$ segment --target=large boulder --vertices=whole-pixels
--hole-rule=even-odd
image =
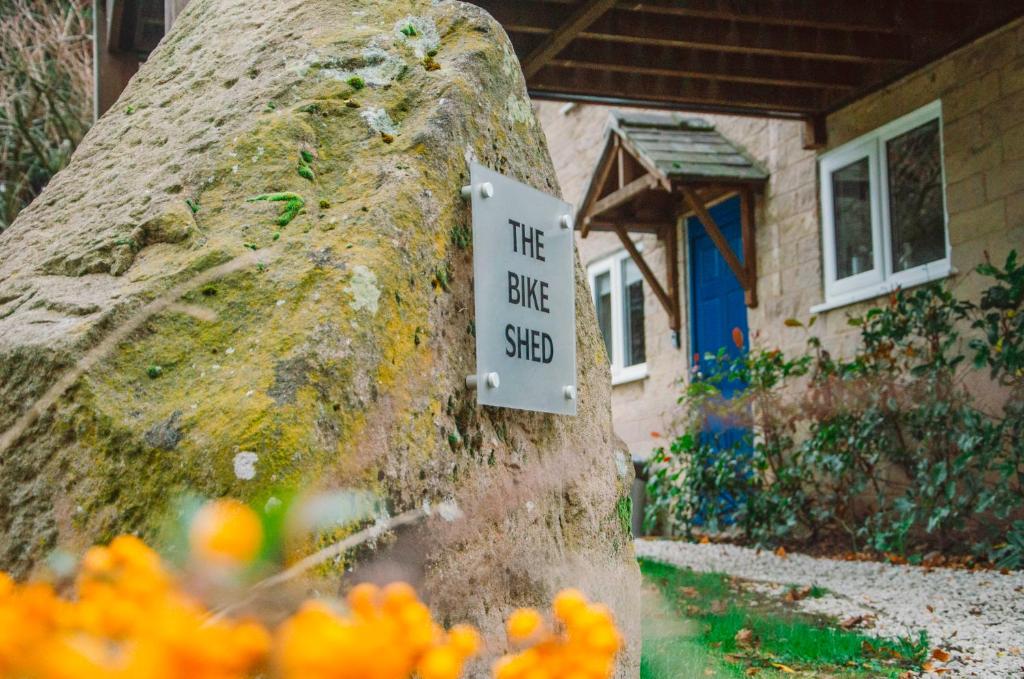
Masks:
[[[70,164],[0,238],[0,567],[25,575],[59,545],[77,548],[127,530],[153,538],[173,499],[186,493],[262,500],[282,488],[367,488],[386,498],[393,511],[454,499],[466,517],[459,524],[426,535],[423,589],[448,620],[469,619],[494,635],[511,606],[543,603],[559,586],[575,585],[612,605],[631,642],[620,669],[636,673],[637,575],[629,534],[630,466],[611,429],[608,366],[581,270],[576,275],[580,415],[568,417],[478,407],[463,378],[475,370],[469,209],[459,196],[471,158],[547,192],[558,194],[554,172],[511,45],[499,25],[479,8],[458,2],[338,0],[193,0],[118,102],[87,135]]]

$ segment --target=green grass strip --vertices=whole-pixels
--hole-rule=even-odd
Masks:
[[[709,676],[741,676],[749,668],[758,668],[757,677],[787,676],[780,665],[815,676],[854,677],[897,677],[908,670],[919,670],[930,648],[923,632],[918,640],[889,640],[839,628],[831,621],[794,610],[777,601],[739,590],[728,576],[720,573],[701,573],[640,559],[641,570],[646,582],[656,588],[668,608],[677,616],[677,624],[688,621],[693,632],[688,635],[665,638],[645,620],[645,628],[641,675],[645,679],[658,679],[682,675],[684,668],[703,667]],[[751,631],[757,642],[753,645],[737,644],[736,634],[745,629]]]

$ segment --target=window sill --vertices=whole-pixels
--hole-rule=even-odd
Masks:
[[[613,373],[611,382],[613,387],[620,385],[644,380],[648,377],[648,373],[646,363],[634,366],[632,366],[617,373]]]
[[[947,278],[958,273],[954,267],[946,267],[931,272],[925,271],[909,276],[899,278],[853,291],[839,296],[810,308],[810,314],[816,314],[832,310],[888,294],[898,289],[907,289]]]

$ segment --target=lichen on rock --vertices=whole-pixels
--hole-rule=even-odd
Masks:
[[[621,664],[622,676],[636,675],[637,572],[620,514],[632,478],[617,471],[606,363],[580,360],[578,418],[477,407],[463,380],[474,368],[471,243],[451,234],[468,232],[470,215],[458,189],[468,180],[469,157],[544,191],[559,192],[542,133],[531,115],[523,79],[502,28],[481,9],[460,2],[333,0],[252,4],[246,0],[192,0],[117,103],[91,130],[66,168],[0,237],[0,567],[26,574],[59,545],[75,547],[127,531],[155,538],[177,495],[237,496],[261,506],[287,488],[357,488],[375,493],[393,512],[429,504],[458,507],[460,518],[437,516],[419,530],[425,556],[421,586],[442,615],[475,623],[495,638],[512,606],[544,604],[558,587],[577,586],[613,606],[632,643]],[[584,277],[576,265],[578,356],[604,356]],[[387,145],[361,112],[384,111],[397,132]],[[295,171],[302,150],[315,159],[313,181]],[[444,67],[427,71],[420,60],[436,49]],[[366,86],[357,90],[337,73],[362,76]],[[375,557],[387,559],[389,540],[383,540]],[[248,199],[272,195],[301,197],[277,201]]]
[[[353,310],[366,310],[372,315],[377,313],[380,294],[376,277],[372,271],[363,265],[356,265],[353,269],[353,275],[348,288],[352,298],[350,305]]]

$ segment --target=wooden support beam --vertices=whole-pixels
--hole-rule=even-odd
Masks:
[[[93,5],[94,14],[93,21],[93,32],[96,58],[93,65],[94,86],[93,93],[94,116],[97,118],[109,109],[120,95],[132,76],[139,69],[139,56],[131,52],[123,52],[118,50],[119,45],[111,40],[108,36],[109,19],[108,10],[113,8],[114,0],[97,0]]]
[[[804,118],[804,126],[802,132],[802,139],[803,149],[808,150],[819,150],[825,148],[827,144],[827,129],[825,116],[821,115],[812,115]]]
[[[627,217],[621,218],[612,217],[608,218],[595,218],[589,221],[588,223],[591,230],[597,230],[614,231],[617,225],[621,225],[629,231],[656,234],[660,234],[669,226],[669,222],[649,221],[634,220]]]
[[[592,55],[584,59],[556,58],[549,63],[553,66],[569,69],[600,71],[612,73],[658,76],[665,78],[703,80],[715,83],[738,83],[794,89],[798,88],[834,91],[847,93],[855,91],[859,86],[836,81],[825,83],[801,78],[795,74],[788,76],[755,75],[747,76],[712,70],[685,70],[663,65],[669,62],[659,60],[628,62],[621,58],[605,60]]]
[[[654,175],[646,174],[628,184],[593,203],[584,218],[591,218],[630,201],[641,193],[659,186],[658,180]]]
[[[618,134],[612,134],[610,141],[605,148],[604,155],[599,162],[598,170],[592,181],[579,211],[577,219],[582,221],[580,228],[582,238],[586,238],[590,230],[590,221],[586,216],[600,191],[602,190],[615,163],[619,146],[619,138]]]
[[[740,190],[741,212],[741,227],[744,265],[746,272],[747,283],[745,287],[745,300],[747,307],[754,308],[758,307],[757,286],[757,260],[756,241],[755,200],[753,192],[749,187],[745,187]]]
[[[655,177],[665,191],[671,192],[671,183],[661,170],[648,159],[646,155],[641,153],[627,137],[618,133],[616,136],[621,147],[650,174]]]
[[[527,80],[538,72],[584,30],[616,4],[616,0],[584,0],[568,19],[546,37],[522,62],[522,69]]]
[[[113,53],[121,51],[122,35],[124,22],[125,4],[125,0],[106,0],[106,47],[107,51]]]
[[[541,73],[527,82],[532,95],[566,98],[571,96],[596,97],[612,102],[621,101],[623,95],[649,102],[675,103],[683,106],[712,107],[734,110],[775,111],[809,115],[820,110],[845,92],[815,88],[783,88],[772,85],[739,83],[722,81],[680,78],[634,72],[624,73],[588,68],[573,68],[551,64]]]
[[[748,290],[749,284],[746,270],[733,252],[728,242],[709,213],[700,197],[689,186],[681,185],[681,190],[689,205],[700,221],[711,239],[719,250],[727,264],[733,272],[743,288]]]
[[[640,2],[620,2],[619,7],[623,9],[695,18],[716,19],[787,27],[791,26],[855,32],[886,33],[905,35],[930,35],[955,33],[958,27],[957,20],[968,18],[957,12],[938,12],[935,7],[922,0],[901,0],[898,4],[861,2],[852,3],[847,0],[749,0],[739,4],[734,0],[688,0],[684,3],[674,0],[644,0]],[[978,14],[975,7],[966,6],[964,10],[973,15]]]
[[[786,57],[755,59],[743,54],[723,53],[661,45],[634,44],[620,45],[609,42],[579,38],[548,63],[553,66],[607,71],[624,74],[632,73],[677,78],[794,88],[821,88],[843,92],[853,91],[864,84],[876,70],[860,64]]]
[[[676,349],[681,348],[681,306],[679,280],[679,265],[678,225],[674,223],[664,231],[664,237],[668,294],[671,304],[669,312],[669,323],[673,336],[673,343]]]
[[[620,189],[626,185],[625,174],[625,161],[623,149],[620,144],[617,154],[618,178],[618,185]]]
[[[914,42],[901,35],[877,33],[856,33],[840,30],[764,24],[657,14],[614,8],[577,34],[581,38],[625,44],[661,45],[770,57],[777,56],[867,64],[907,65],[915,61]],[[539,0],[487,0],[479,3],[488,9],[510,34],[526,33],[547,36],[558,30],[564,21],[565,9]]]
[[[615,230],[625,248],[641,272],[646,282],[650,287],[663,306],[670,319],[673,315],[672,306],[672,301],[639,251],[623,227],[620,224]]]

